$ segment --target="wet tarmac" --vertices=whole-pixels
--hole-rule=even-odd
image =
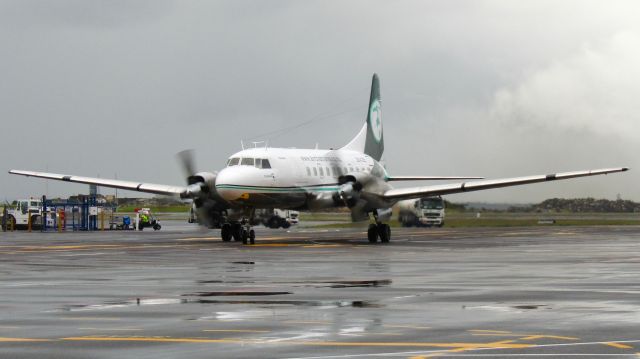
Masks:
[[[550,227],[490,229],[394,229],[391,244],[367,244],[362,230],[316,230],[302,227],[288,231],[259,229],[256,246],[220,242],[218,231],[201,231],[189,225],[166,220],[160,232],[30,233],[0,233],[0,358],[316,358],[545,357],[563,358],[640,357],[640,227]]]

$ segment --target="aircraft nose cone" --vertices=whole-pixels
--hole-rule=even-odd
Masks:
[[[250,185],[255,174],[256,169],[249,166],[235,166],[231,167],[227,167],[218,173],[215,186],[217,193],[225,200],[231,202],[247,200],[249,196],[248,192],[249,188],[248,185]]]

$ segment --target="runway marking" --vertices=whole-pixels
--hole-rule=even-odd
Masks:
[[[223,332],[242,333],[267,333],[271,331],[267,330],[252,330],[232,329],[206,329],[201,331],[206,332]]]
[[[141,331],[145,329],[133,328],[106,328],[86,327],[82,327],[80,328],[76,328],[79,330],[89,330],[108,331]]]
[[[182,241],[187,241],[204,240],[214,240],[219,238],[217,237],[189,237],[185,238],[179,238],[175,240]]]
[[[285,321],[282,323],[293,324],[331,324],[331,322],[325,321]]]
[[[524,340],[532,340],[545,338],[552,339],[571,340],[577,340],[580,338],[572,337],[559,336],[551,335],[537,335],[533,334],[535,335],[529,335],[519,339]]]
[[[601,344],[621,349],[633,349],[633,346],[631,346],[615,342],[605,342]]]
[[[111,317],[64,317],[58,319],[63,320],[94,320],[98,321],[102,320],[107,321],[117,321],[122,320],[121,318]]]

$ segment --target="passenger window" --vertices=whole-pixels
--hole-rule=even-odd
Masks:
[[[350,172],[354,172],[354,169],[351,167],[349,167]]]
[[[326,170],[327,176],[331,176],[331,172],[329,167],[326,167]]]
[[[307,175],[310,176],[311,176],[311,172],[309,167],[306,167]]]
[[[234,166],[239,164],[239,158],[231,158],[228,162],[228,166]]]
[[[345,168],[344,166],[343,171],[344,169],[343,174],[347,174],[348,172],[348,170],[346,166]]]
[[[317,176],[318,175],[317,170],[315,167],[313,168],[314,176]]]
[[[254,166],[254,158],[242,158],[241,162],[241,166],[242,165]]]
[[[322,167],[319,167],[319,170],[320,176],[324,176],[324,172]]]
[[[265,169],[270,169],[272,168],[268,159],[262,159],[262,168]]]

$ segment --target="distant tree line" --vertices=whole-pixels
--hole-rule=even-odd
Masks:
[[[570,199],[556,198],[548,199],[538,204],[523,207],[515,206],[508,208],[507,212],[600,212],[619,213],[640,212],[640,203],[635,202],[628,200],[616,199],[618,200],[596,199],[590,198],[582,198]]]

